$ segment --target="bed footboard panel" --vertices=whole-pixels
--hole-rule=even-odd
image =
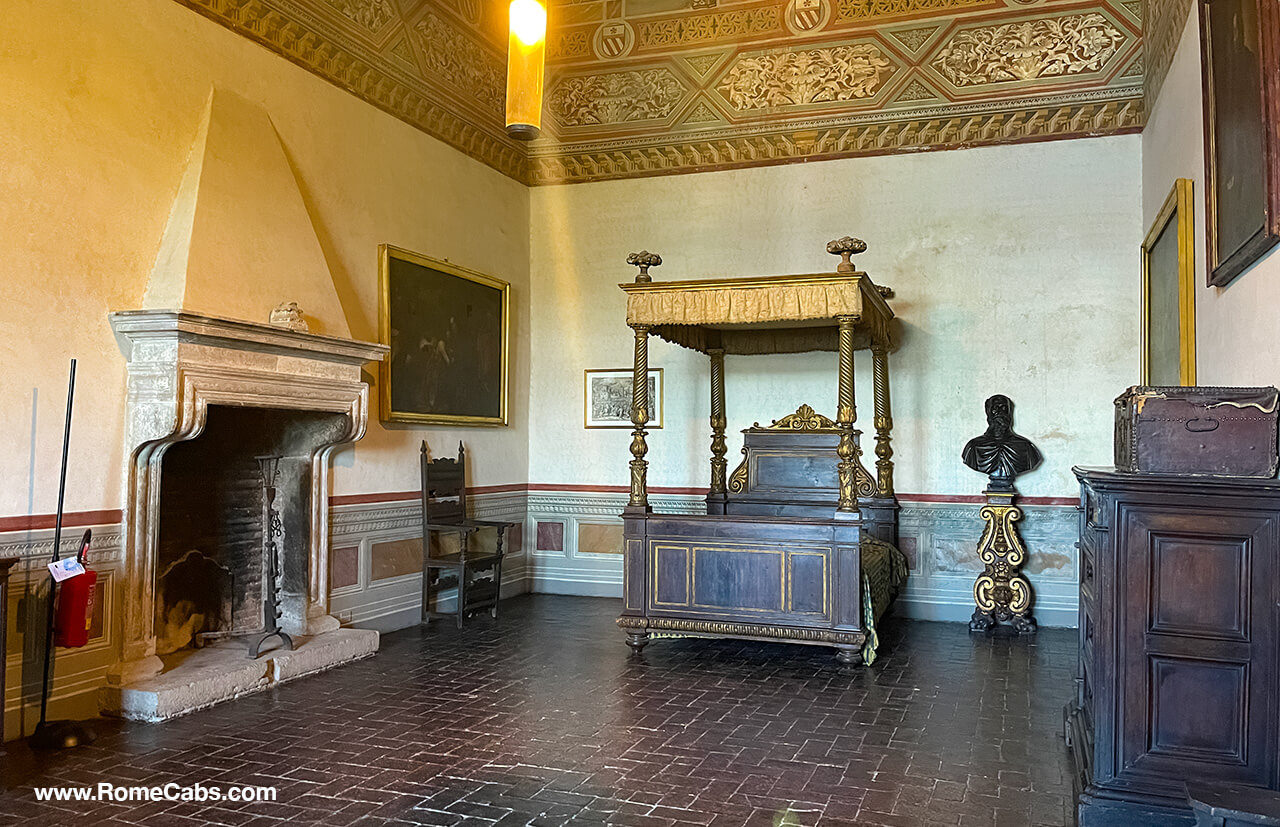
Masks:
[[[693,634],[771,639],[844,647],[859,646],[863,638],[857,525],[828,520],[760,519],[718,516],[700,517],[649,515],[645,518],[628,519],[624,549],[626,585],[622,626],[632,630],[678,631]]]

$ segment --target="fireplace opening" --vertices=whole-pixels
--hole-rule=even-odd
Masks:
[[[274,547],[279,574],[277,599],[283,628],[297,630],[304,625],[311,526],[312,456],[317,447],[338,442],[351,426],[347,414],[245,407],[210,406],[204,431],[194,439],[169,445],[162,459],[157,544],[155,630],[157,654],[169,654],[218,637],[247,637],[264,629],[264,604],[270,584],[264,529],[267,512],[275,516]],[[260,457],[279,457],[270,512],[264,507],[265,490]]]

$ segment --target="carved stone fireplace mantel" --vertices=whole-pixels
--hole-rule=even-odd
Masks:
[[[297,498],[299,509],[306,509],[285,545],[298,562],[293,573],[285,572],[280,627],[293,636],[315,636],[339,630],[339,622],[328,614],[328,501],[330,456],[335,447],[361,438],[368,420],[368,386],[362,379],[362,365],[382,358],[388,349],[383,345],[289,330],[281,327],[169,310],[139,310],[111,313],[109,319],[128,360],[126,431],[127,476],[124,509],[124,565],[121,600],[121,661],[110,671],[103,706],[132,718],[118,696],[130,686],[144,685],[165,667],[156,650],[157,556],[161,510],[161,471],[168,447],[198,437],[208,424],[210,406],[268,409],[332,415],[324,428],[315,430],[298,460],[303,490]],[[220,699],[204,699],[203,706]]]

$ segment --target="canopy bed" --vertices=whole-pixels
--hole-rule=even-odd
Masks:
[[[892,293],[855,268],[849,257],[867,248],[861,240],[846,237],[827,244],[828,252],[842,256],[836,273],[655,283],[648,271],[662,260],[647,252],[632,254],[627,261],[641,269],[634,283],[619,285],[627,294],[627,322],[635,335],[629,504],[624,511],[624,608],[617,622],[637,653],[654,637],[677,635],[771,640],[834,647],[841,663],[868,662],[875,657],[875,623],[905,575],[905,561],[895,547],[898,503],[894,494],[888,368]],[[652,335],[708,355],[711,374],[711,471],[706,515],[654,514],[647,497],[648,339]],[[724,356],[812,351],[838,352],[837,418],[829,421],[806,406],[770,426],[745,429],[744,461],[730,477],[726,471]],[[863,467],[854,396],[854,354],[862,348],[872,351],[876,444],[875,477]]]

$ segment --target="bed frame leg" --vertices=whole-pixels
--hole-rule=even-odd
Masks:
[[[843,665],[856,665],[861,664],[863,659],[860,648],[855,647],[836,647],[835,656],[838,662]]]
[[[649,642],[650,636],[647,631],[637,631],[633,632],[628,632],[626,638],[626,643],[631,649],[634,654],[639,654]]]

